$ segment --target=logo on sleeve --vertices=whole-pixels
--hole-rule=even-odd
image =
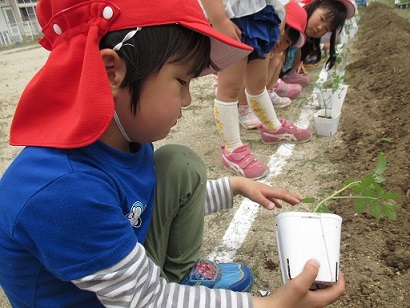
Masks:
[[[138,201],[133,204],[129,213],[125,216],[130,222],[133,227],[138,228],[142,225],[142,220],[141,216],[146,207],[146,205],[144,205],[140,202]]]

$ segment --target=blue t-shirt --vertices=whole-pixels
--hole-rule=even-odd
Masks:
[[[156,184],[153,157],[153,144],[142,144],[137,153],[125,153],[112,148],[98,141],[86,147],[75,149],[60,149],[36,147],[27,147],[19,155],[4,174],[0,182],[0,282],[13,307],[33,306],[46,307],[80,306],[89,307],[101,305],[96,298],[95,294],[78,289],[70,280],[86,276],[115,264],[125,257],[138,242],[143,243],[146,236],[151,219]]]

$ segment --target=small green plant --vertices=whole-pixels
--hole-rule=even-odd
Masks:
[[[377,141],[376,144],[380,144],[393,142],[393,138],[389,137],[384,137],[386,138],[383,138]]]
[[[400,195],[395,192],[385,190],[381,185],[385,180],[383,174],[386,169],[386,160],[384,155],[381,152],[378,157],[376,167],[374,172],[365,176],[359,180],[348,180],[344,182],[344,186],[330,195],[317,202],[315,198],[311,197],[307,197],[301,202],[314,204],[313,212],[330,212],[330,211],[326,203],[332,200],[345,199],[352,199],[355,204],[355,212],[360,214],[368,210],[374,218],[379,219],[384,216],[393,221],[397,218],[396,212],[397,206],[394,201],[400,198]]]
[[[325,119],[330,117],[331,102],[333,94],[337,92],[341,87],[343,83],[343,76],[341,76],[334,71],[328,78],[325,82],[321,81],[321,82],[317,81],[315,84],[317,88],[319,91],[318,95],[319,95],[323,103],[323,108],[325,111],[325,116],[324,114]],[[340,96],[343,93],[339,93]]]
[[[345,77],[341,76],[335,72],[332,72],[332,73],[329,77],[323,84],[323,88],[329,88],[333,91],[331,92],[334,93],[341,88],[341,86],[343,83],[344,78]]]

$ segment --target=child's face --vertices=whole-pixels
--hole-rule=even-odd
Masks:
[[[331,22],[325,18],[325,14],[326,12],[323,8],[320,8],[316,9],[308,20],[307,27],[305,32],[308,37],[316,38],[320,38],[324,35],[329,32],[331,32]]]
[[[173,63],[166,63],[159,73],[148,78],[141,90],[135,117],[130,110],[130,101],[131,97],[126,87],[125,91],[125,95],[120,107],[117,100],[116,106],[117,112],[125,129],[131,140],[138,143],[143,143],[156,141],[165,138],[181,116],[181,107],[186,107],[190,105],[191,101],[189,86],[193,76],[189,73],[193,66],[188,64],[181,65]]]

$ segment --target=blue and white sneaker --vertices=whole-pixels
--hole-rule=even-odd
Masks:
[[[204,286],[215,289],[226,289],[238,292],[249,292],[252,290],[254,278],[253,277],[253,273],[246,265],[239,263],[217,263],[207,260],[199,259],[187,275],[181,280],[180,284],[195,286]]]

